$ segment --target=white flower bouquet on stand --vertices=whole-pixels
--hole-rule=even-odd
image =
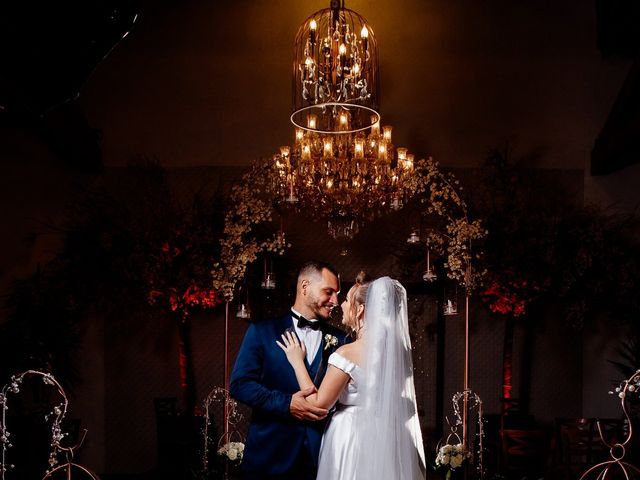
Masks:
[[[436,468],[446,469],[445,479],[449,480],[452,474],[452,472],[462,466],[465,460],[471,457],[471,453],[462,442],[460,437],[456,431],[456,426],[454,426],[443,445],[439,442],[436,448],[437,455],[435,460]]]
[[[239,465],[241,462],[243,457],[245,444],[241,442],[235,442],[231,441],[223,445],[217,450],[217,454],[222,457],[225,457],[226,460],[235,465]]]
[[[449,479],[451,475],[451,472],[462,465],[465,459],[469,458],[469,454],[468,452],[462,443],[451,444],[447,443],[438,449],[435,462],[437,467],[442,467],[447,468],[446,478]]]

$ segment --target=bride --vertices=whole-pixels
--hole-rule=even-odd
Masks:
[[[425,479],[425,460],[416,402],[408,325],[406,292],[400,283],[388,277],[382,277],[368,284],[361,273],[342,304],[343,323],[356,333],[356,341],[341,347],[329,357],[327,373],[318,391],[307,398],[311,403],[324,408],[336,407],[322,439],[317,480],[373,480],[377,479],[420,480]],[[295,372],[300,388],[305,389],[314,386],[305,366],[305,347],[292,332],[286,332],[278,344],[284,351]]]

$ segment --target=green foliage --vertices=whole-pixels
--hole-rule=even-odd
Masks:
[[[615,361],[609,360],[622,375],[625,380],[629,378],[640,369],[640,337],[636,335],[622,342],[616,350],[617,354],[621,361]]]
[[[0,325],[0,379],[7,379],[13,374],[32,368],[45,369],[68,385],[79,379],[74,365],[72,352],[79,346],[81,311],[74,297],[68,290],[68,286],[57,282],[50,272],[38,270],[32,277],[14,282],[13,290],[6,303],[6,312],[10,314],[9,320]]]
[[[215,194],[204,189],[180,193],[170,184],[161,166],[151,162],[142,162],[94,179],[94,184],[80,192],[70,207],[63,227],[56,232],[62,237],[63,245],[57,256],[29,278],[16,282],[4,312],[5,319],[0,328],[0,362],[2,369],[14,373],[25,366],[50,369],[61,378],[73,378],[72,359],[80,338],[82,322],[94,312],[108,316],[110,320],[128,322],[159,312],[184,320],[192,310],[213,307],[217,300],[211,286],[210,272],[219,253],[219,239],[222,230],[223,212],[222,202]]]
[[[484,245],[484,260],[487,271],[485,298],[494,311],[500,311],[500,302],[527,305],[536,300],[558,301],[565,307],[564,316],[571,325],[578,328],[595,313],[602,312],[619,321],[630,321],[640,313],[640,301],[635,293],[640,287],[640,246],[638,237],[640,222],[637,216],[614,214],[594,205],[582,206],[582,189],[570,190],[579,178],[562,177],[563,172],[556,172],[554,177],[543,170],[526,169],[522,165],[526,159],[512,159],[512,152],[508,146],[503,150],[493,149],[482,168],[471,204],[478,217],[483,218],[490,233]]]

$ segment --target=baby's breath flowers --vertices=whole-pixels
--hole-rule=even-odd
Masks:
[[[277,196],[274,180],[276,173],[272,164],[268,162],[262,161],[252,163],[249,171],[243,175],[241,182],[233,187],[230,198],[230,208],[225,217],[225,223],[224,234],[221,240],[221,256],[219,261],[215,263],[212,272],[214,289],[222,294],[226,301],[233,300],[235,286],[243,279],[248,264],[254,261],[261,252],[271,252],[281,256],[289,245],[286,242],[283,232],[278,232],[265,239],[260,240],[256,237],[255,228],[262,224],[266,224],[272,221],[274,212],[274,202]]]
[[[24,379],[31,377],[40,378],[44,384],[53,387],[61,399],[60,403],[53,406],[52,411],[44,416],[44,421],[51,424],[50,454],[48,460],[49,469],[47,470],[48,474],[60,468],[59,463],[59,456],[65,454],[69,457],[73,457],[73,452],[81,443],[73,447],[65,447],[60,444],[68,434],[62,431],[62,423],[67,412],[68,402],[66,394],[61,386],[51,373],[34,370],[28,370],[10,378],[10,382],[0,389],[0,479],[5,480],[5,473],[15,466],[6,464],[7,452],[13,446],[10,433],[7,427],[7,411],[9,410],[8,401],[9,394],[20,394]]]
[[[214,289],[222,295],[226,301],[232,301],[236,285],[245,277],[247,265],[255,260],[260,253],[268,251],[281,256],[289,245],[285,241],[283,232],[278,232],[265,239],[257,239],[256,234],[257,227],[273,222],[274,206],[283,199],[279,187],[280,183],[279,172],[273,162],[260,161],[252,164],[249,171],[243,176],[241,182],[233,187],[229,203],[231,206],[225,217],[225,225],[220,258],[212,270]],[[432,215],[439,218],[440,226],[429,231],[428,238],[432,250],[445,257],[445,265],[449,277],[462,283],[468,291],[474,288],[485,272],[470,268],[480,254],[472,252],[472,245],[484,238],[488,234],[479,220],[470,221],[467,214],[467,207],[461,195],[462,186],[452,173],[441,171],[438,163],[430,158],[416,161],[413,173],[404,180],[401,188],[404,199],[416,197],[425,205],[424,216]]]
[[[449,278],[457,280],[469,291],[474,289],[486,272],[482,270],[473,269],[472,265],[480,256],[479,252],[474,253],[473,246],[478,242],[485,238],[488,233],[479,220],[469,220],[466,203],[461,195],[462,187],[458,179],[451,173],[441,171],[438,162],[430,158],[416,162],[415,174],[412,178],[410,188],[421,197],[421,202],[426,206],[423,216],[433,215],[440,217],[444,224],[441,228],[428,229],[427,240],[430,247],[437,253],[445,257],[445,267]]]

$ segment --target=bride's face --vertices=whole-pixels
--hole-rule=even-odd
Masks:
[[[342,324],[349,328],[353,329],[357,329],[358,325],[358,321],[357,316],[360,309],[354,304],[355,300],[354,297],[356,286],[353,286],[348,292],[345,299],[341,305],[343,315],[342,316]]]

